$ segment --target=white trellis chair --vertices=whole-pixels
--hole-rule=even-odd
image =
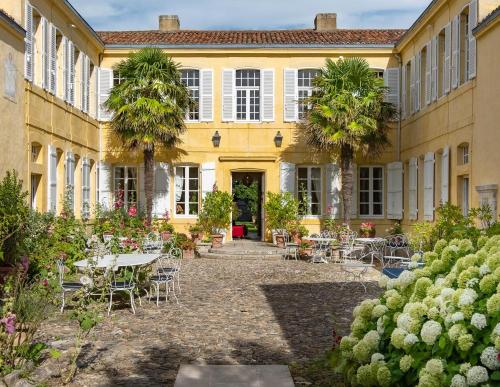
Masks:
[[[57,266],[59,278],[59,284],[61,288],[61,293],[62,303],[60,311],[61,313],[64,311],[65,303],[65,297],[66,293],[71,292],[75,292],[83,288],[85,286],[79,282],[64,282],[64,276],[66,268],[62,260],[57,260],[56,264]]]
[[[119,292],[124,292],[129,294],[130,298],[130,303],[133,314],[135,314],[135,306],[134,293],[136,285],[135,282],[135,266],[121,267],[121,268],[113,264],[108,270],[111,274],[111,280],[109,286],[109,291],[110,293],[109,298],[108,315],[109,315],[112,307],[113,301],[113,294]]]

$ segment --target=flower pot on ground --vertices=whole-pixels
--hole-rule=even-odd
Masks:
[[[195,224],[189,227],[189,231],[191,235],[191,240],[196,243],[197,242],[201,240],[202,231],[203,231],[201,226],[199,224]]]
[[[186,258],[194,258],[196,249],[196,243],[193,241],[187,238],[188,237],[184,234],[177,234],[180,236],[182,235],[182,241],[180,244],[180,246],[183,251],[183,257]]]
[[[297,225],[300,218],[299,213],[299,203],[293,195],[287,192],[283,193],[276,193],[268,192],[265,205],[266,223],[267,228],[272,232],[275,230],[290,230],[291,226]],[[275,236],[278,240],[278,235]]]
[[[167,241],[172,238],[172,233],[169,231],[165,231],[161,232],[161,238],[163,241]]]
[[[285,236],[282,234],[277,234],[276,237],[276,245],[281,248],[284,248],[285,246]]]
[[[217,248],[222,246],[223,238],[222,232],[229,227],[231,220],[231,216],[233,209],[233,203],[232,196],[227,192],[219,191],[215,188],[214,191],[207,194],[203,201],[202,209],[199,215],[199,224],[205,233],[212,236],[212,247]]]
[[[221,248],[223,245],[223,240],[224,236],[221,234],[213,234],[212,237],[212,248]]]

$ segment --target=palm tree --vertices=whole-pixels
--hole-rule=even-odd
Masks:
[[[353,185],[353,162],[357,154],[373,157],[379,154],[389,143],[387,136],[388,121],[395,116],[396,110],[391,104],[384,102],[384,95],[386,91],[382,79],[378,78],[370,68],[368,62],[361,58],[342,58],[335,62],[330,59],[326,59],[326,65],[314,81],[315,90],[308,101],[311,107],[301,128],[308,144],[322,151],[329,151],[340,163],[344,222],[349,224],[351,215],[351,208]]]
[[[147,220],[151,221],[153,198],[154,162],[155,146],[160,145],[170,149],[180,142],[180,136],[185,130],[184,118],[188,109],[192,103],[188,90],[181,81],[179,67],[168,55],[156,48],[145,48],[131,54],[129,58],[118,63],[113,69],[122,79],[121,83],[114,86],[111,91],[108,99],[105,103],[105,107],[114,113],[109,127],[120,137],[124,144],[134,149],[142,149],[144,158],[146,211]]]

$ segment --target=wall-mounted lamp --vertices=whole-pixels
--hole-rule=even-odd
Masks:
[[[212,137],[212,142],[214,147],[219,147],[221,138],[221,137],[217,130]]]
[[[275,136],[274,139],[275,146],[279,148],[282,146],[283,136],[280,132],[281,131],[278,131]]]

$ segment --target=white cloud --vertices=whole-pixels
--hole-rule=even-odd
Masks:
[[[375,1],[357,0],[255,0],[251,2],[238,0],[147,0],[70,0],[73,5],[96,30],[147,29],[156,29],[158,14],[178,14],[181,21],[181,29],[231,29],[308,28],[312,27],[315,14],[322,12],[336,12],[338,16],[338,25],[342,28],[408,28],[428,4],[420,0],[379,0]]]

